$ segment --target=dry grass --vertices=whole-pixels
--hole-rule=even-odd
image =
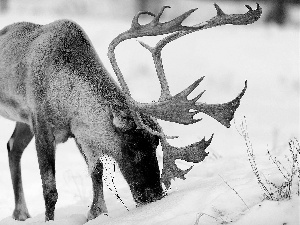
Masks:
[[[291,199],[292,195],[295,194],[300,195],[300,167],[299,163],[300,153],[300,145],[298,139],[294,138],[289,141],[289,156],[287,156],[287,166],[284,166],[276,157],[272,155],[268,149],[267,153],[271,162],[276,166],[282,176],[282,182],[279,184],[272,181],[266,178],[258,169],[254,153],[253,148],[248,132],[247,125],[245,117],[242,122],[238,131],[245,141],[248,157],[252,170],[256,178],[258,183],[264,194],[264,198],[270,200],[279,201],[287,199]]]

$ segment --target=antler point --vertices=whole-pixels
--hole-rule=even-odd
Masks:
[[[250,7],[252,6],[246,5],[244,5],[250,10],[248,11],[252,11],[254,10]]]
[[[195,9],[191,9],[192,11],[193,12],[199,9],[197,8],[193,8]]]
[[[191,100],[194,102],[198,101],[206,91],[205,89],[204,91],[203,91],[198,95],[194,98]]]
[[[260,7],[259,3],[255,3],[257,4],[257,9],[261,8]]]
[[[193,8],[195,9],[192,9],[187,12],[188,14],[189,15],[196,11],[197,10],[199,9],[197,8]]]
[[[206,76],[202,76],[202,77],[195,81],[195,83],[199,84],[200,83],[202,82],[205,77]]]
[[[141,41],[137,40],[141,45],[152,53],[153,48],[151,47],[147,44]]]
[[[197,83],[197,86],[202,82],[205,77],[206,76],[202,76],[202,77],[198,79],[195,83]]]
[[[217,11],[217,16],[222,16],[226,15],[219,6],[218,4],[214,3],[214,5]]]

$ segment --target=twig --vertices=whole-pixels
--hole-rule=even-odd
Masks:
[[[261,178],[259,174],[255,159],[255,157],[252,144],[249,137],[246,120],[246,117],[244,117],[244,119],[241,124],[240,126],[240,130],[236,125],[236,129],[239,134],[244,138],[246,146],[247,153],[248,155],[248,159],[250,163],[252,170],[256,177],[259,185],[263,192],[264,192],[267,199],[273,199],[272,194],[264,184],[261,180]]]
[[[249,211],[250,209],[246,203],[236,190],[227,183],[229,182],[226,182],[220,174],[218,174],[222,180],[223,180],[225,184],[235,192],[245,205],[248,209]]]
[[[276,159],[276,157],[273,158],[273,157],[270,152],[271,151],[267,150],[267,154],[269,155],[269,159],[271,159],[273,163],[277,166],[278,169],[281,173],[283,177],[287,180],[289,180],[289,178],[287,177],[291,175],[289,173],[287,170],[281,163],[281,162]],[[284,169],[287,174],[288,174],[288,176],[286,175],[283,172]]]
[[[195,225],[199,225],[200,218],[205,214],[203,213],[198,213],[197,216],[197,218],[194,224]]]
[[[292,176],[294,176],[297,172],[298,174],[298,184],[297,182],[298,187],[297,191],[298,197],[300,194],[300,167],[298,159],[298,155],[300,158],[300,146],[299,141],[295,138],[291,140],[290,140],[289,144],[290,150],[292,157],[293,161],[292,172]]]
[[[218,221],[218,218],[215,217],[205,213],[198,213],[197,216],[197,218],[194,224],[195,225],[199,225],[200,218],[204,215],[205,215],[214,219],[217,221]]]

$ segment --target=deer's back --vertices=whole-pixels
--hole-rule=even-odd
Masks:
[[[46,105],[49,110],[51,115],[51,119],[57,123],[63,123],[76,114],[84,114],[99,110],[101,111],[101,107],[109,102],[112,105],[118,107],[124,107],[124,98],[119,88],[108,74],[97,55],[92,45],[84,31],[74,22],[66,20],[61,20],[45,25],[39,25],[25,22],[13,24],[4,28],[0,32],[0,115],[13,120],[29,123],[30,115],[36,111],[36,107],[42,105]],[[95,105],[100,106],[96,110]]]

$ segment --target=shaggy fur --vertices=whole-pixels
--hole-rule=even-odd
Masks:
[[[93,184],[94,199],[87,219],[92,219],[107,211],[103,197],[102,182],[102,165],[98,158],[105,154],[111,156],[117,161],[123,174],[129,185],[134,198],[138,204],[142,204],[160,199],[163,191],[160,182],[159,170],[155,152],[158,142],[158,137],[150,134],[146,131],[137,129],[129,110],[122,92],[103,66],[86,34],[76,23],[68,20],[60,20],[44,26],[25,22],[13,24],[3,28],[0,32],[0,115],[6,118],[17,122],[15,130],[8,144],[9,158],[15,197],[16,206],[13,217],[18,220],[26,220],[29,216],[22,188],[20,162],[21,154],[34,135],[36,140],[36,147],[43,186],[43,190],[46,208],[46,220],[53,220],[55,206],[58,196],[55,183],[55,146],[64,141],[73,136],[88,165]],[[150,118],[143,116],[144,120],[155,130],[155,124]]]

